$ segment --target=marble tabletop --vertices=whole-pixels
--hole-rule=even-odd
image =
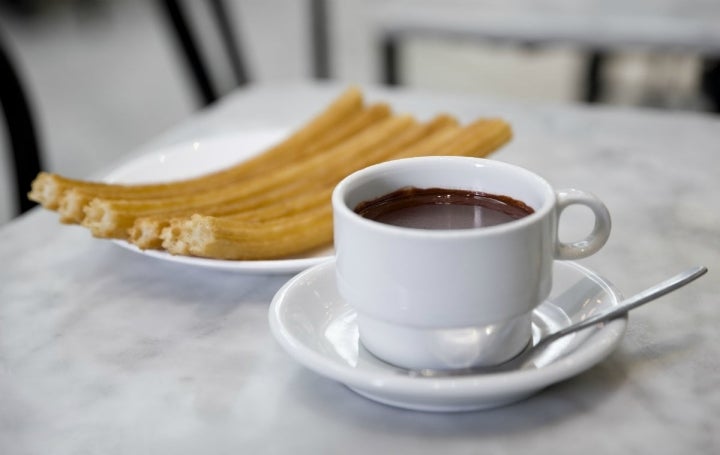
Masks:
[[[578,186],[603,198],[613,216],[613,232],[602,252],[579,262],[608,279],[628,295],[694,264],[707,266],[710,272],[695,283],[631,313],[625,338],[609,357],[591,369],[510,406],[474,413],[423,413],[380,405],[300,366],[273,340],[267,323],[269,301],[290,275],[245,274],[210,270],[159,261],[93,238],[81,227],[60,225],[55,214],[38,208],[0,228],[0,454],[26,454],[423,453],[709,453],[720,452],[720,223],[720,119],[699,114],[511,103],[457,94],[367,88],[368,98],[389,100],[398,111],[415,113],[421,119],[443,110],[464,119],[490,115],[507,118],[514,126],[515,139],[493,158],[527,166],[558,187]],[[259,86],[241,90],[168,132],[143,149],[245,129],[294,127],[340,92],[337,85],[297,86]]]

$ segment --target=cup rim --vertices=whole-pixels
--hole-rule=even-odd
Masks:
[[[369,229],[374,229],[389,235],[401,235],[405,237],[446,238],[459,238],[499,235],[531,225],[546,217],[556,204],[556,194],[553,188],[545,179],[529,170],[519,166],[500,161],[483,158],[458,156],[425,156],[399,159],[375,164],[362,169],[347,176],[337,184],[332,193],[332,203],[333,211],[339,215],[349,218]],[[348,190],[352,189],[358,180],[364,179],[373,174],[381,174],[405,166],[409,163],[427,162],[429,164],[449,161],[473,163],[477,166],[510,169],[523,175],[527,179],[532,180],[541,186],[546,194],[542,206],[535,209],[534,213],[519,219],[493,226],[459,229],[427,229],[390,225],[366,218],[360,215],[347,205],[345,201],[345,195]]]

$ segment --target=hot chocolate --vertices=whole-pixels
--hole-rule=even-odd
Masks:
[[[371,200],[360,203],[355,208],[355,212],[366,218],[390,225],[422,229],[466,229],[492,226],[513,221],[533,213],[533,209],[523,202],[504,195],[498,195],[468,190],[406,187]]]

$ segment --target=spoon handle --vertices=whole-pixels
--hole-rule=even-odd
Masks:
[[[545,344],[558,339],[566,335],[602,322],[606,322],[626,314],[631,310],[671,292],[693,281],[703,275],[707,272],[707,268],[703,266],[697,266],[680,273],[645,290],[633,296],[622,301],[615,307],[611,310],[591,317],[583,321],[556,332],[542,339],[538,344]]]

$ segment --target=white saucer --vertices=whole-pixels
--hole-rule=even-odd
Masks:
[[[506,372],[437,377],[420,377],[381,361],[365,351],[359,342],[355,311],[337,294],[334,259],[303,271],[285,284],[274,297],[269,312],[270,327],[275,337],[288,353],[300,363],[319,374],[340,382],[367,398],[393,406],[426,411],[464,411],[497,407],[523,399],[554,383],[571,377],[593,366],[612,352],[622,339],[628,320],[623,318],[570,335],[553,343],[523,366]],[[533,314],[533,333],[534,339],[585,318],[605,308],[615,306],[621,299],[619,293],[598,275],[572,262],[556,262],[554,268],[554,283],[551,295]]]

